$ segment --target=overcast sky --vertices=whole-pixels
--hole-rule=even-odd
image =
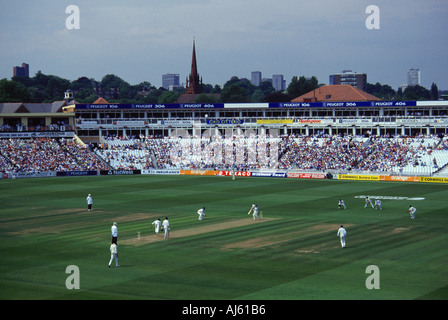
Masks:
[[[448,89],[448,0],[203,0],[69,0],[24,0],[10,1],[0,0],[0,78],[11,78],[13,66],[30,63],[30,77],[39,70],[71,80],[84,76],[100,81],[105,74],[115,74],[131,84],[147,81],[158,87],[162,85],[162,73],[178,73],[183,84],[190,71],[193,38],[195,38],[198,70],[205,83],[222,85],[233,76],[249,78],[252,71],[261,71],[263,77],[270,78],[274,74],[283,74],[288,85],[293,76],[316,76],[321,83],[328,84],[330,74],[338,73],[345,69],[367,74],[368,83],[390,84],[395,90],[407,81],[407,73],[411,67],[421,69],[422,85],[429,89],[433,81],[442,89]],[[80,29],[67,30],[66,25],[66,7],[75,4],[80,10]],[[376,5],[380,11],[380,29],[366,29],[366,7]]]

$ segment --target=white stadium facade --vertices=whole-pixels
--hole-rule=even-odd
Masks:
[[[122,136],[142,135],[147,136],[179,136],[187,132],[194,136],[212,132],[216,130],[240,134],[241,130],[253,130],[257,133],[274,134],[298,134],[302,135],[329,134],[350,134],[357,135],[369,133],[373,135],[404,135],[413,136],[421,134],[448,134],[448,101],[383,101],[363,102],[320,102],[258,103],[192,104],[77,104],[75,108],[75,117],[77,134],[84,139],[94,141],[100,137],[112,134]]]

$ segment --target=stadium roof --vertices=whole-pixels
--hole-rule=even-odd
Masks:
[[[109,104],[109,102],[103,98],[101,97],[99,98],[92,103],[94,104]]]
[[[26,113],[53,113],[62,112],[62,107],[66,105],[65,101],[56,101],[52,103],[0,103],[0,114]]]
[[[290,102],[314,102],[347,101],[383,101],[376,97],[361,90],[350,85],[327,85],[318,88],[294,99]]]
[[[64,101],[56,101],[52,103],[24,103],[25,108],[31,113],[53,113],[60,112],[62,111],[62,107],[66,105]]]
[[[28,110],[24,110],[23,103],[0,103],[0,113],[10,113],[25,112],[29,112]]]

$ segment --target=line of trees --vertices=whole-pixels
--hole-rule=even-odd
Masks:
[[[92,78],[82,77],[72,81],[52,75],[46,75],[39,71],[32,77],[14,77],[10,80],[0,79],[0,102],[20,102],[45,103],[60,101],[64,98],[64,92],[68,89],[72,89],[76,101],[82,103],[92,103],[101,96],[111,103],[174,103],[185,90],[169,91],[162,87],[157,88],[147,81],[132,85],[114,74],[105,75],[100,82]],[[288,102],[295,98],[322,86],[316,77],[307,78],[294,76],[285,91],[276,91],[270,81],[264,81],[258,86],[253,85],[249,80],[232,77],[222,88],[218,85],[203,84],[203,93],[196,98],[195,103],[220,103],[279,102]],[[430,90],[420,86],[407,87],[404,91],[400,88],[396,91],[388,85],[383,85],[379,83],[373,84],[366,84],[365,91],[384,100],[437,100],[439,96],[437,85],[433,83]]]
[[[403,91],[401,87],[396,91],[388,85],[382,85],[378,82],[375,84],[371,84],[367,83],[364,91],[373,95],[383,100],[390,101],[403,101],[426,100],[439,100],[439,91],[437,85],[433,82],[430,90],[429,90],[420,85],[410,86],[406,87]]]

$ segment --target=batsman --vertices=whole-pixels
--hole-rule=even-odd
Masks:
[[[248,216],[252,211],[253,213],[253,220],[260,219],[259,215],[258,214],[258,208],[257,204],[252,204],[252,206],[248,213]]]

